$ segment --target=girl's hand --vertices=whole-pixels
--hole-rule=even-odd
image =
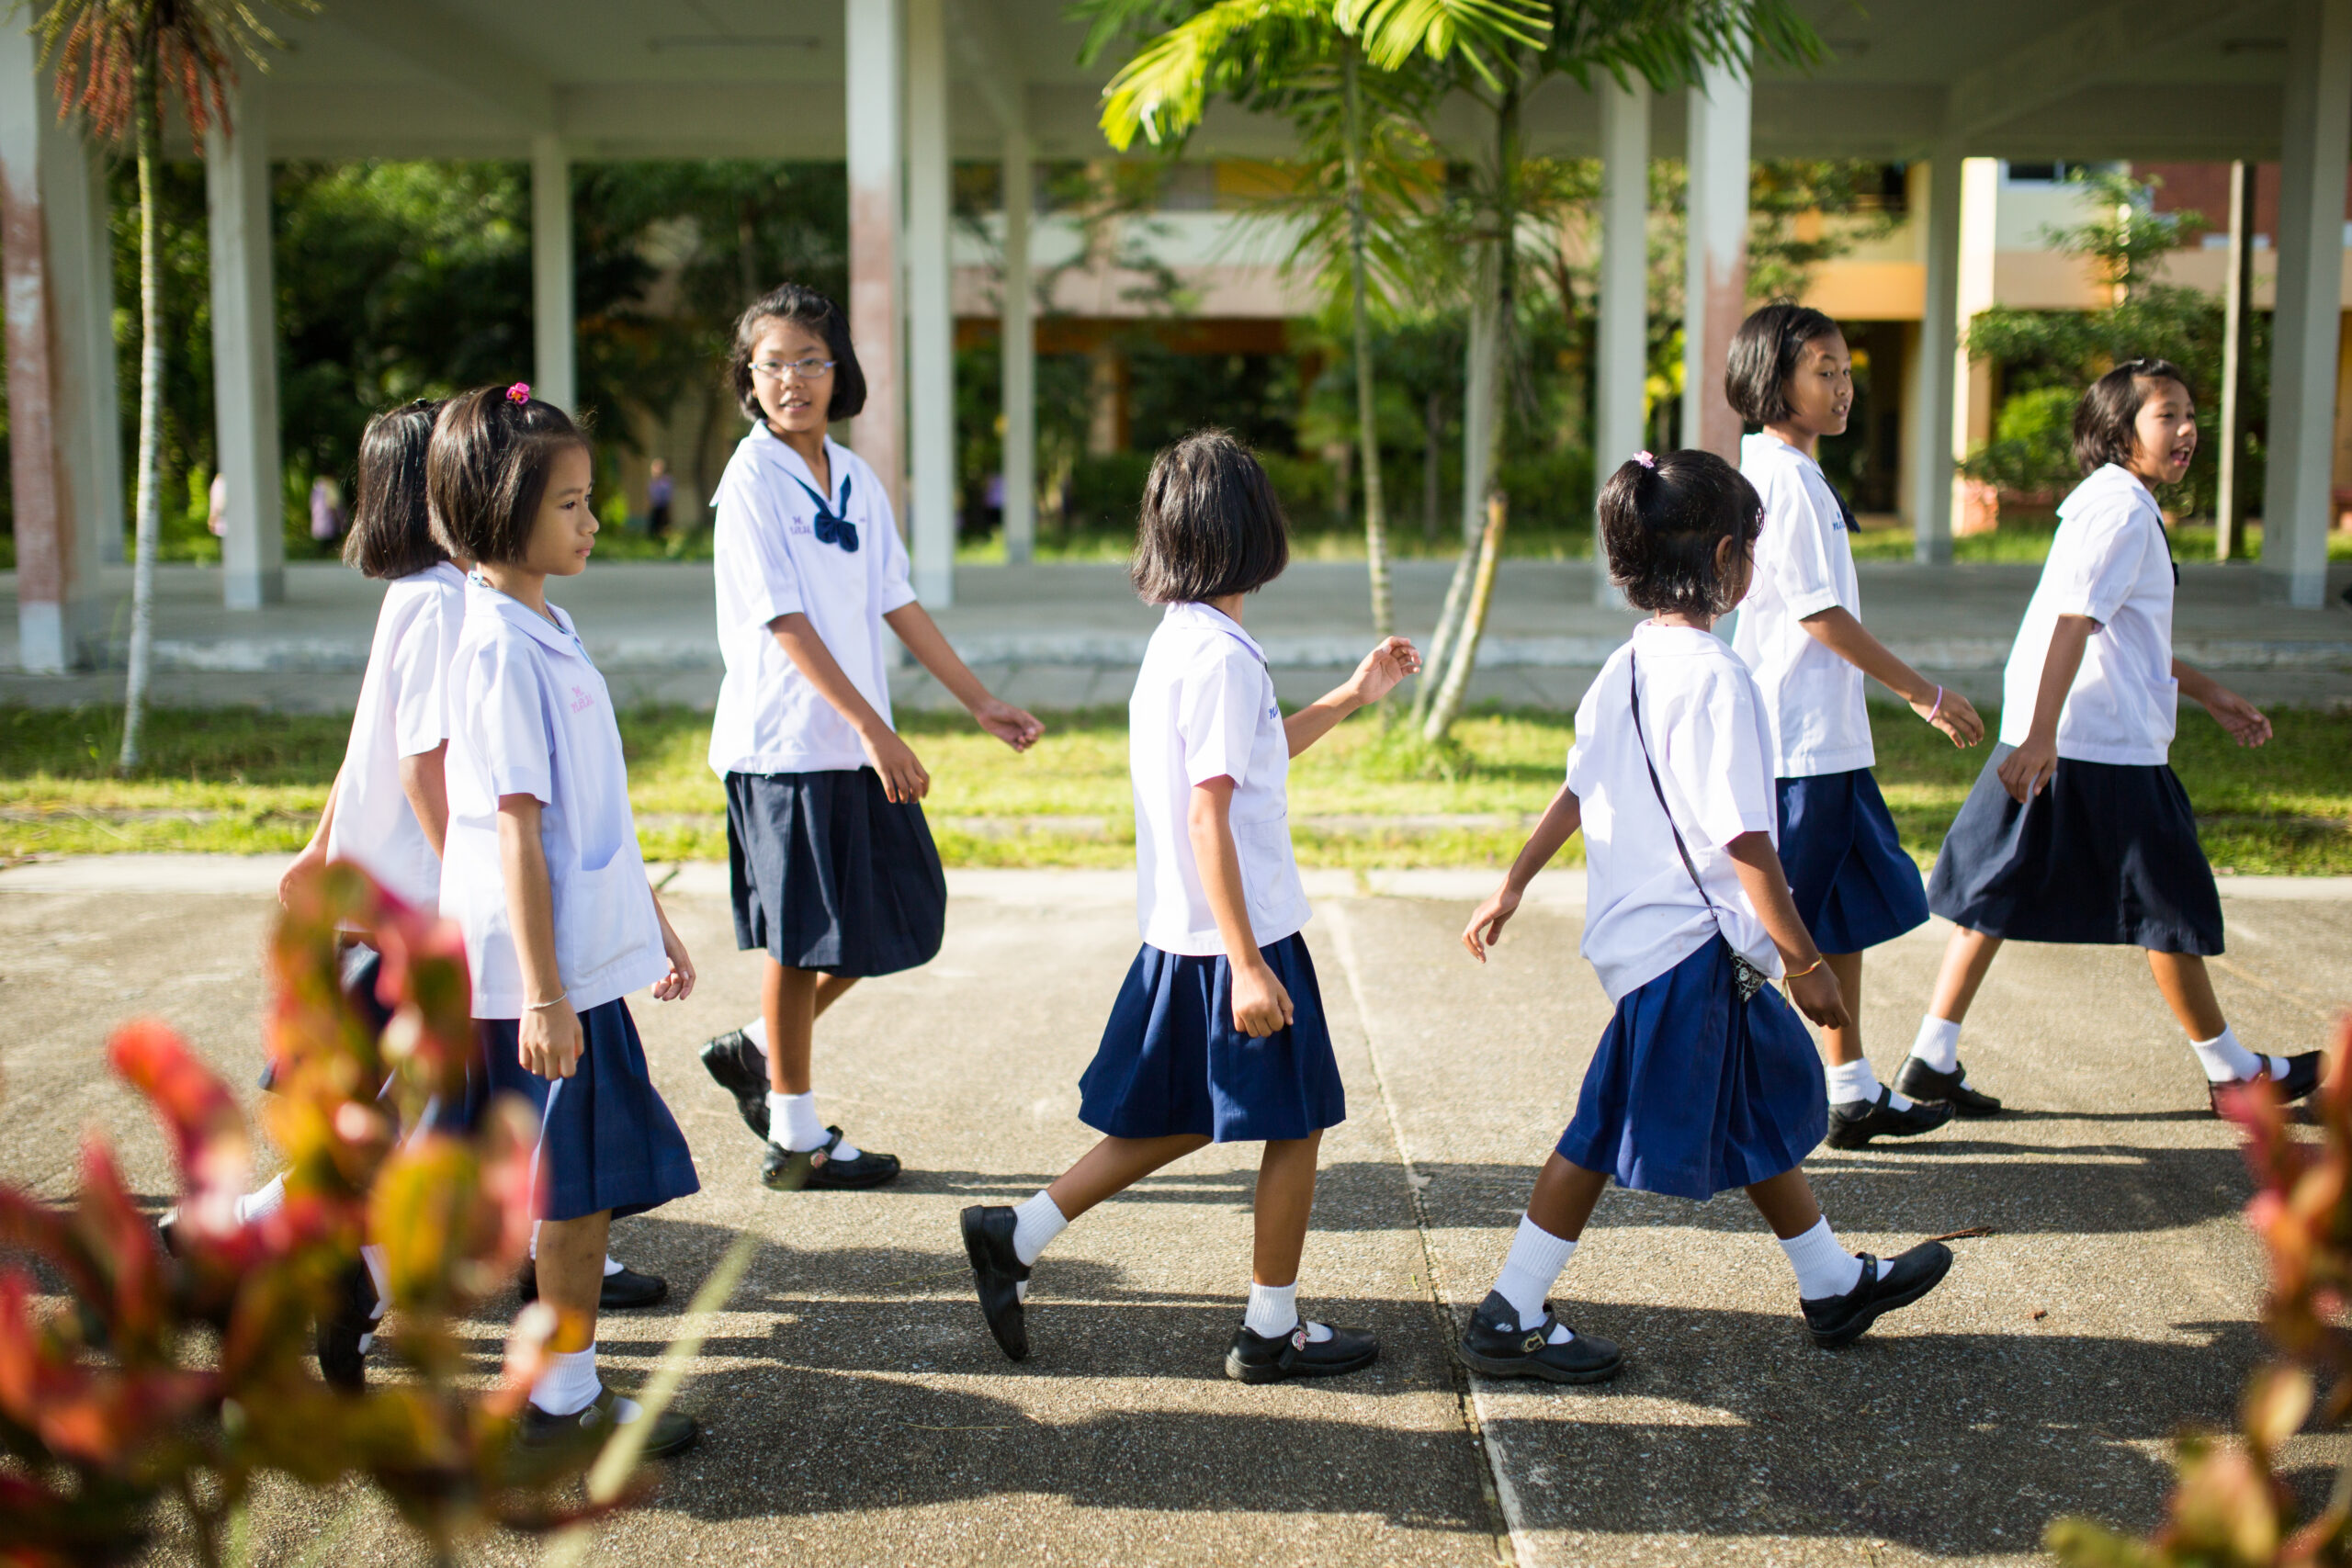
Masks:
[[[1460,938],[1473,957],[1482,964],[1486,962],[1487,946],[1499,942],[1504,926],[1516,911],[1522,895],[1507,882],[1478,907]]]
[[[1033,715],[989,696],[971,710],[973,718],[984,730],[1001,739],[1017,752],[1025,752],[1043,734],[1043,725]]]
[[[1347,684],[1358,704],[1366,705],[1380,701],[1408,676],[1421,670],[1421,657],[1411,642],[1403,637],[1390,637],[1365,656]]]
[[[2204,705],[2210,714],[2242,747],[2259,747],[2272,738],[2272,727],[2269,720],[2246,699],[2224,688],[2216,687],[2212,694],[2205,700]]]
[[[1937,698],[1909,704],[1912,710],[1934,728],[1946,734],[1957,747],[1973,747],[1983,739],[1984,731],[1983,720],[1971,702],[1956,691],[1945,687],[1941,694],[1939,705]]]
[[[292,886],[301,877],[314,873],[325,864],[327,857],[324,835],[321,834],[305,845],[284,874],[278,886],[278,897],[282,907],[288,906]]]
[[[695,984],[696,974],[686,948],[657,905],[657,915],[660,920],[665,954],[670,964],[669,972],[652,987],[652,995],[657,1001],[683,999],[690,995]]]
[[[919,802],[927,795],[931,779],[910,748],[894,731],[877,726],[873,732],[860,734],[861,745],[883,782],[888,800],[900,804]]]
[[[1849,1029],[1853,1022],[1835,976],[1825,964],[1800,976],[1793,976],[1788,980],[1788,995],[1802,1012],[1816,1025],[1825,1029]]]
[[[568,1000],[559,1000],[549,1007],[526,1010],[518,1024],[518,1063],[524,1069],[544,1078],[556,1079],[571,1077],[583,1047],[583,1035],[578,1016]]]
[[[1261,961],[1246,967],[1233,967],[1231,1003],[1236,1029],[1251,1039],[1266,1037],[1293,1023],[1294,1009],[1290,996],[1268,965]]]
[[[2029,804],[2054,773],[2057,759],[2053,741],[2036,736],[2030,736],[1998,766],[1997,776],[2006,789],[2019,804]]]

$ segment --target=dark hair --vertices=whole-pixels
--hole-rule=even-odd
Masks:
[[[1129,578],[1139,596],[1153,604],[1202,602],[1258,590],[1279,576],[1288,564],[1287,524],[1267,475],[1248,447],[1224,430],[1212,427],[1196,431],[1157,455],[1146,482]]]
[[[1724,393],[1731,407],[1748,423],[1764,425],[1788,419],[1794,413],[1784,390],[1806,343],[1840,332],[1836,322],[1823,312],[1784,299],[1771,302],[1751,313],[1740,326],[1730,346],[1724,376]]]
[[[754,390],[749,359],[763,322],[773,320],[800,324],[821,337],[834,364],[832,389],[826,412],[828,420],[852,419],[863,411],[868,389],[852,342],[846,314],[828,296],[799,284],[785,283],[756,300],[737,319],[728,370],[729,385],[745,416],[756,423],[765,420]]]
[[[409,576],[449,558],[433,535],[426,492],[426,457],[439,402],[420,398],[402,407],[372,416],[363,433],[358,452],[356,503],[342,553],[343,561],[373,580]]]
[[[559,407],[536,400],[514,400],[507,387],[489,386],[455,396],[445,403],[435,423],[426,461],[427,491],[435,536],[451,555],[496,564],[523,558],[559,452],[589,447],[586,434]]]
[[[1716,556],[1721,541],[1735,537],[1749,552],[1762,527],[1762,506],[1756,490],[1737,469],[1718,456],[1702,450],[1678,450],[1655,457],[1654,468],[1638,457],[1623,463],[1600,491],[1598,511],[1611,579],[1634,606],[1645,610],[1721,615],[1732,610],[1736,600],[1717,573]]]
[[[2188,389],[2188,376],[2171,362],[2159,358],[2141,358],[2121,363],[2095,381],[2077,404],[2073,423],[2073,455],[2081,473],[2086,476],[2109,462],[2128,468],[2136,446],[2135,421],[2147,398],[2147,383],[2170,378]]]

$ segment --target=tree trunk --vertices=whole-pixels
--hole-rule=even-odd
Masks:
[[[152,43],[147,43],[133,72],[136,157],[140,197],[141,370],[136,473],[136,548],[123,736],[118,771],[128,773],[138,766],[152,656],[155,558],[160,531],[159,457],[164,348],[160,321],[156,175],[161,152],[157,77]]]
[[[1477,650],[1490,603],[1507,523],[1508,497],[1498,489],[1488,495],[1487,518],[1477,556],[1476,574],[1464,613],[1458,651],[1451,660],[1423,728],[1424,739],[1433,743],[1443,739],[1460,713],[1476,664]]]
[[[1385,537],[1385,502],[1375,416],[1375,384],[1367,298],[1367,219],[1364,208],[1362,93],[1360,80],[1360,52],[1352,37],[1343,41],[1344,152],[1355,379],[1372,615],[1375,637],[1387,638],[1394,631],[1390,566]]]
[[[1426,543],[1433,545],[1439,536],[1442,504],[1442,449],[1444,418],[1442,393],[1431,391],[1426,400],[1424,412],[1423,530]]]

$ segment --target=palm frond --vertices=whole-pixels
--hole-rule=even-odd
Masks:
[[[1319,62],[1328,50],[1320,27],[1326,9],[1316,0],[1220,0],[1145,44],[1103,89],[1100,124],[1110,145],[1124,152],[1139,132],[1156,147],[1180,141],[1200,120],[1211,92],[1248,102],[1283,89],[1299,72]]]
[[[1337,0],[1332,12],[1340,28],[1361,37],[1367,60],[1382,71],[1405,70],[1418,53],[1438,62],[1460,57],[1492,91],[1501,87],[1499,65],[1513,50],[1541,50],[1552,36],[1554,6],[1537,0]]]
[[[54,66],[61,118],[78,113],[96,137],[119,141],[129,132],[137,107],[134,84],[141,70],[152,71],[158,93],[168,92],[198,139],[216,122],[225,126],[239,59],[266,73],[270,52],[286,47],[254,0],[54,0],[35,17],[31,31],[40,41],[41,64]],[[320,0],[268,0],[268,8],[290,15],[317,14]]]

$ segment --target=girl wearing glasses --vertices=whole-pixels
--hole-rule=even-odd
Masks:
[[[729,382],[752,427],[729,462],[715,496],[718,629],[726,670],[714,719],[709,763],[726,783],[731,886],[738,946],[766,951],[759,1021],[705,1043],[702,1059],[765,1145],[761,1180],[773,1190],[869,1188],[892,1179],[901,1168],[897,1156],[860,1149],[815,1111],[810,1062],[814,1020],[860,979],[921,966],[940,950],[946,886],[921,806],[931,777],[892,725],[884,625],[989,734],[1023,751],[1043,733],[1035,717],[994,697],[963,663],[916,599],[890,502],[873,469],[826,434],[830,423],[860,413],[866,389],[842,310],[816,290],[787,283],[753,302],[736,323]]]

